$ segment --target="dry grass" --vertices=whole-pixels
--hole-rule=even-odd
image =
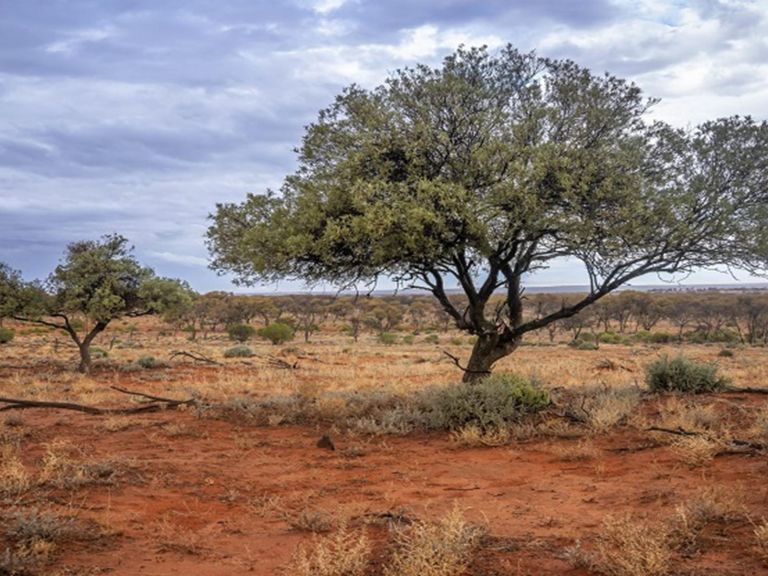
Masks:
[[[303,508],[296,513],[290,512],[284,512],[283,517],[293,530],[317,533],[328,532],[332,530],[334,525],[338,523],[332,515],[324,511],[307,508]]]
[[[707,526],[713,524],[723,524],[736,521],[746,517],[746,508],[741,504],[744,496],[732,490],[727,490],[719,486],[713,486],[704,489],[688,500],[676,507],[674,516],[669,523],[671,528],[671,536],[676,548],[684,551],[689,554],[699,550],[701,545],[702,533]]]
[[[754,528],[754,548],[759,558],[768,566],[768,520],[763,519],[761,523]]]
[[[20,458],[18,447],[10,443],[0,445],[0,498],[14,498],[19,496],[29,489],[32,482],[30,476]]]
[[[335,534],[322,539],[314,538],[310,544],[301,545],[296,552],[286,573],[292,576],[362,576],[365,572],[371,551],[371,545],[365,534],[361,531],[353,532],[342,526]]]
[[[673,552],[669,530],[663,523],[653,523],[627,516],[617,518],[610,518],[605,521],[598,535],[593,563],[597,571],[607,576],[663,576],[669,572]]]
[[[464,573],[470,563],[484,533],[484,529],[468,522],[458,506],[454,506],[453,510],[436,522],[417,522],[396,532],[395,541],[396,549],[383,572],[384,576],[457,576]]]
[[[462,447],[496,447],[505,445],[509,443],[511,436],[509,429],[505,428],[492,428],[485,431],[475,424],[469,424],[451,433],[452,440]]]
[[[722,440],[705,436],[684,436],[675,438],[672,443],[672,448],[677,457],[684,463],[692,467],[698,467],[703,466],[711,462],[718,453],[724,448],[724,444]]]
[[[575,443],[567,443],[561,446],[555,446],[552,451],[559,459],[565,462],[572,462],[592,460],[599,456],[599,451],[591,440],[580,440]]]

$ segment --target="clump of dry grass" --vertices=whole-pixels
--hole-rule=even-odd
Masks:
[[[485,430],[474,424],[469,424],[451,433],[452,440],[462,447],[496,447],[504,445],[509,442],[511,435],[508,428],[490,428]]]
[[[185,554],[194,555],[200,555],[206,548],[206,544],[210,539],[210,534],[203,532],[186,529],[171,522],[167,516],[166,516],[156,524],[155,530],[155,538],[157,545],[159,551],[172,551]]]
[[[318,533],[331,531],[336,522],[332,515],[324,511],[307,508],[303,508],[296,513],[286,512],[283,515],[285,520],[294,530]]]
[[[569,443],[561,446],[555,446],[553,449],[554,454],[561,460],[567,462],[571,462],[591,460],[597,457],[599,452],[592,441],[588,440],[581,440],[574,444]]]
[[[485,532],[482,528],[468,522],[459,507],[455,506],[448,514],[436,522],[417,522],[406,528],[397,531],[395,539],[396,548],[389,563],[384,567],[383,576],[458,576],[466,570],[481,539]]]
[[[639,389],[626,387],[618,388],[611,388],[607,386],[583,388],[575,395],[569,398],[567,404],[567,412],[574,419],[586,425],[592,432],[604,432],[629,420],[640,403],[641,393]]]
[[[127,470],[134,466],[129,462],[120,460],[90,461],[82,461],[85,456],[80,449],[66,442],[57,441],[46,445],[46,450],[43,456],[39,479],[39,483],[60,488],[75,488],[93,484],[111,484]]]
[[[366,569],[371,550],[371,545],[366,535],[361,531],[353,532],[342,526],[334,535],[319,539],[315,538],[310,544],[300,546],[294,555],[290,565],[290,574],[297,576],[362,576]]]
[[[0,497],[16,497],[28,490],[31,485],[31,478],[20,458],[18,448],[14,445],[9,443],[0,445]]]
[[[670,522],[671,536],[676,548],[689,552],[696,551],[699,547],[702,531],[711,523],[723,523],[735,521],[745,516],[746,511],[740,500],[739,495],[732,491],[727,491],[721,487],[713,486],[702,490],[692,498],[676,507],[674,516]]]
[[[593,565],[598,572],[607,576],[663,576],[669,572],[673,549],[671,543],[669,528],[661,523],[652,523],[629,516],[615,518],[608,518],[604,523],[597,537]]]
[[[764,563],[768,564],[768,520],[763,519],[761,523],[754,528],[754,535],[755,539],[754,546],[755,550],[759,557]]]
[[[628,515],[618,518],[610,517],[606,519],[596,537],[594,553],[585,551],[578,545],[567,550],[565,556],[574,566],[588,569],[605,576],[663,576],[669,573],[673,550],[669,529],[664,523],[650,523]]]
[[[671,445],[674,452],[682,462],[692,467],[697,467],[705,465],[712,461],[717,454],[724,448],[723,439],[713,438],[701,435],[694,436],[684,436],[675,438]]]

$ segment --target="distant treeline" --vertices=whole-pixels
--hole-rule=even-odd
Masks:
[[[275,323],[289,324],[308,342],[317,331],[345,332],[355,339],[365,332],[379,335],[397,331],[422,332],[451,330],[453,320],[430,295],[344,296],[313,295],[309,294],[271,296],[230,294],[221,291],[198,295],[187,309],[178,311],[164,319],[176,328],[186,330],[193,338],[240,324],[268,325]],[[606,296],[577,315],[542,328],[541,336],[552,341],[562,334],[574,340],[584,339],[589,335],[607,342],[630,335],[651,341],[736,342],[747,344],[765,344],[768,340],[768,293],[763,291],[747,292],[700,292],[658,293],[626,291]],[[531,318],[545,316],[578,299],[579,294],[532,294],[524,297],[525,315]],[[504,314],[504,300],[499,297],[488,304],[500,319]],[[452,299],[457,306],[462,306],[462,296],[454,295]]]

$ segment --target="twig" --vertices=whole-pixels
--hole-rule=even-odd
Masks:
[[[445,350],[441,351],[449,358],[450,358],[455,365],[461,370],[466,373],[473,374],[484,374],[488,375],[492,372],[488,370],[475,371],[477,370],[471,370],[462,366],[461,365],[458,357],[455,356]]]
[[[728,387],[721,392],[726,393],[747,393],[768,395],[768,388],[740,387]]]

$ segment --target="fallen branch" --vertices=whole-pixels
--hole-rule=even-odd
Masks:
[[[222,365],[222,363],[205,356],[201,354],[197,354],[185,351],[179,350],[181,351],[174,351],[169,355],[169,359],[173,359],[176,357],[181,356],[189,358],[195,361],[209,364],[218,365]]]
[[[768,388],[740,387],[728,387],[721,392],[726,393],[744,393],[759,394],[768,395]]]
[[[296,361],[292,364],[284,360],[277,358],[273,356],[268,356],[266,359],[269,366],[280,369],[298,369],[298,361]]]
[[[672,434],[687,437],[693,437],[700,436],[709,437],[709,435],[701,432],[697,432],[686,430],[680,427],[673,429],[653,426],[645,429],[645,430]],[[766,444],[737,438],[731,438],[726,441],[733,446],[745,448],[749,448],[753,450],[764,450],[768,447]],[[719,453],[721,454],[734,453],[734,452],[727,449]],[[740,449],[737,453],[744,453]]]
[[[9,410],[39,408],[58,409],[76,411],[93,415],[127,415],[154,412],[165,410],[172,410],[184,406],[197,406],[197,400],[193,398],[183,400],[171,399],[151,395],[140,392],[136,392],[113,386],[114,390],[122,393],[144,398],[149,401],[140,406],[115,408],[102,408],[75,403],[67,402],[30,400],[4,397],[0,397],[0,404],[6,404],[0,407],[0,412]]]

